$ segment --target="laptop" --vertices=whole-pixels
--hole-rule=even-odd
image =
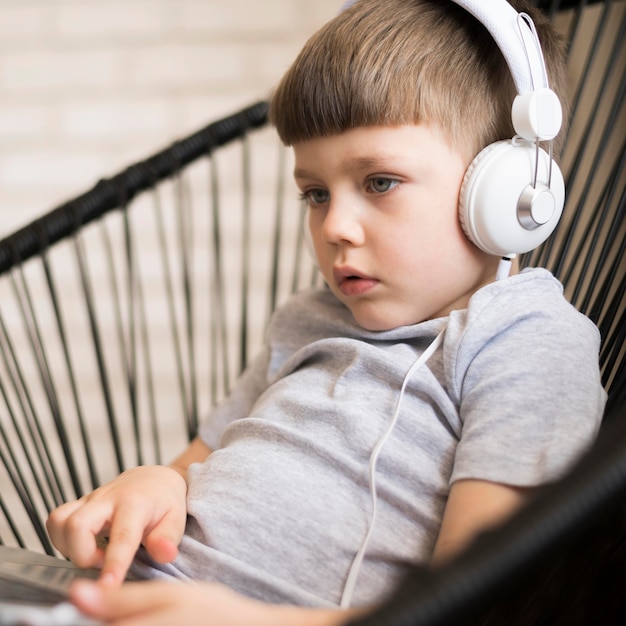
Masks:
[[[68,590],[71,583],[77,577],[96,579],[100,573],[96,569],[84,570],[77,568],[68,561],[23,549],[0,546],[0,626],[94,626],[98,623],[80,613],[67,599]]]

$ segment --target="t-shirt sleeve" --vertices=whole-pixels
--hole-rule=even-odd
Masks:
[[[518,486],[534,486],[557,479],[565,473],[593,442],[601,422],[606,396],[601,383],[598,364],[599,334],[594,325],[563,299],[534,304],[495,298],[483,312],[480,321],[470,326],[456,357],[457,384],[462,430],[455,456],[451,482],[465,478],[480,479]]]

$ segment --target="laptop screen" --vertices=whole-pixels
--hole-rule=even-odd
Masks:
[[[53,557],[25,550],[0,546],[0,600],[27,600],[32,602],[53,603],[64,600],[67,596],[67,592],[72,581],[77,577],[98,578],[98,570],[80,570],[67,561]]]
[[[0,546],[0,626],[31,625],[43,626],[48,624],[63,625],[95,624],[92,620],[83,617],[70,605],[66,602],[68,589],[72,581],[77,577],[98,578],[98,570],[80,570],[67,561],[57,558],[25,550]]]

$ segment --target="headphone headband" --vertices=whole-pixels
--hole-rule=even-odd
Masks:
[[[512,104],[512,122],[517,134],[529,141],[551,140],[559,133],[562,121],[562,109],[556,94],[550,89],[544,57],[534,24],[529,16],[523,13],[519,13],[505,0],[451,0],[471,14],[485,26],[503,54],[515,84],[518,95]]]
[[[545,62],[534,24],[529,16],[518,12],[505,0],[451,0],[476,18],[488,31],[500,50],[508,66],[518,94],[512,106],[512,120],[516,133],[528,141],[551,140],[558,134],[562,121],[562,109],[557,96],[549,87]],[[358,0],[347,0],[342,7],[342,11],[354,4]]]
[[[529,18],[520,19],[521,14],[516,11],[506,0],[451,0],[456,4],[463,8],[474,16],[489,32],[503,54],[512,75],[518,94],[522,94],[543,87],[548,87],[543,58],[540,47],[536,43],[533,26]],[[537,81],[541,77],[541,84]]]

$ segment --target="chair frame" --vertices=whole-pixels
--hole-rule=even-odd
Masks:
[[[222,295],[226,281],[218,210],[213,210],[212,286],[217,290],[209,330],[213,350],[210,381],[191,376],[196,358],[190,257],[181,238],[180,275],[183,314],[174,311],[172,285],[167,292],[171,319],[183,316],[183,330],[171,330],[177,341],[176,365],[185,440],[194,438],[203,409],[198,401],[199,387],[209,385],[212,405],[227,393],[234,375],[244,367],[255,344],[250,320],[260,314],[247,295],[255,271],[249,251],[253,237],[251,219],[251,141],[267,124],[268,102],[261,101],[202,129],[109,178],[0,241],[0,277],[7,282],[16,299],[54,430],[70,477],[56,476],[55,454],[46,448],[47,428],[38,421],[36,401],[29,396],[29,384],[0,301],[0,364],[7,375],[0,379],[0,466],[18,497],[40,545],[35,548],[54,554],[43,523],[47,512],[66,499],[94,488],[103,480],[92,461],[86,429],[87,417],[81,414],[75,434],[66,420],[55,382],[54,367],[40,327],[36,296],[28,281],[29,268],[35,263],[43,273],[70,381],[69,393],[80,413],[78,372],[67,346],[71,329],[59,304],[60,285],[48,256],[62,243],[71,242],[80,270],[80,280],[100,375],[99,383],[107,409],[117,471],[147,461],[142,440],[155,434],[140,424],[139,393],[142,355],[149,354],[149,343],[143,340],[146,314],[131,224],[135,203],[165,181],[178,181],[193,162],[212,160],[225,146],[240,145],[243,176],[241,254],[239,281],[243,295],[237,309],[239,341],[234,356],[226,350],[228,317]],[[570,192],[563,218],[554,237],[521,260],[523,265],[545,265],[563,282],[568,299],[599,326],[603,342],[599,363],[609,399],[599,442],[563,481],[545,488],[535,501],[509,523],[482,538],[448,566],[434,573],[417,568],[389,603],[359,624],[453,624],[463,614],[466,623],[498,624],[508,606],[506,623],[514,624],[511,615],[517,601],[510,587],[517,584],[545,607],[550,603],[532,586],[524,586],[553,559],[562,559],[574,540],[593,546],[612,537],[615,554],[624,555],[626,478],[626,285],[624,255],[626,244],[626,134],[618,132],[626,124],[624,56],[626,17],[622,2],[605,2],[589,9],[584,2],[550,2],[550,15],[563,20],[570,50],[579,49],[588,10],[594,11],[595,25],[585,45],[589,48],[575,78],[571,128],[563,155],[566,184]],[[105,345],[98,319],[94,280],[88,270],[89,247],[82,235],[92,225],[100,225],[115,214],[121,221],[125,274],[118,309],[129,308],[126,318],[118,311],[117,332],[120,339],[123,374],[136,447],[128,459],[114,408]],[[280,225],[287,204],[284,149],[278,157],[268,299],[261,316],[267,316],[288,292],[319,282],[319,275],[304,261],[301,221],[286,235]],[[34,541],[23,539],[22,518],[16,518],[2,488],[0,511],[16,544],[33,549]],[[279,273],[288,236],[295,238],[288,285]],[[10,423],[15,424],[24,419],[19,435],[26,458],[8,445]],[[77,434],[85,444],[85,464],[74,463],[76,451],[69,440]],[[211,167],[211,203],[217,205],[216,170]],[[494,593],[503,594],[499,610],[491,600]],[[180,207],[185,207],[185,193],[180,191]],[[156,382],[150,381],[153,405]],[[581,548],[581,559],[591,557]],[[561,570],[559,580],[568,580]]]

